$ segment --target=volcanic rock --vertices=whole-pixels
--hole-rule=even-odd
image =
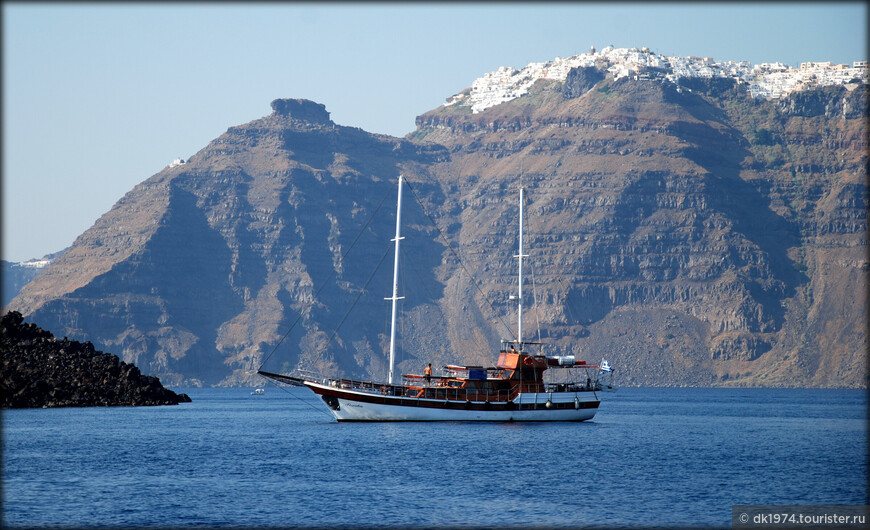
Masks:
[[[60,407],[168,405],[191,401],[187,394],[178,394],[163,387],[156,377],[143,375],[136,366],[120,361],[117,356],[97,351],[91,342],[82,343],[66,339],[58,340],[50,333],[31,323],[25,323],[20,312],[9,311],[0,320],[0,350],[2,354],[2,408],[39,408]]]

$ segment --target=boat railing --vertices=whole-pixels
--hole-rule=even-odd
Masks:
[[[492,402],[508,402],[518,393],[553,392],[577,392],[600,391],[602,386],[598,380],[588,380],[584,383],[580,382],[568,383],[522,383],[511,389],[494,389],[454,387],[449,384],[458,382],[449,378],[434,377],[428,383],[421,377],[406,378],[406,384],[400,386],[346,379],[331,380],[331,386],[343,389],[388,396],[399,396],[408,398],[441,399],[453,401]]]
[[[512,397],[512,391],[509,389],[495,390],[485,389],[469,389],[458,387],[435,385],[424,385],[410,385],[405,387],[404,397],[453,401],[488,402],[508,402]]]
[[[331,387],[361,392],[382,394],[383,395],[398,395],[402,387],[381,383],[377,383],[365,381],[359,381],[347,379],[335,379],[330,382]]]
[[[409,398],[475,402],[506,402],[511,400],[519,393],[562,392],[578,392],[601,391],[602,387],[598,380],[592,379],[585,382],[553,383],[529,382],[520,383],[509,389],[466,388],[452,385],[462,383],[462,381],[446,377],[433,377],[428,383],[423,376],[406,377],[403,385],[392,385],[347,379],[332,380],[330,385],[337,388],[387,396],[393,396]]]
[[[576,392],[597,391],[601,391],[601,384],[596,380],[592,380],[585,383],[546,383],[546,392]]]

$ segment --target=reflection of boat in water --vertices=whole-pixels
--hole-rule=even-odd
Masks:
[[[258,388],[256,389],[249,394],[251,395],[263,395],[265,392],[263,388]]]
[[[444,366],[442,375],[404,374],[401,383],[394,382],[396,301],[401,299],[398,295],[397,270],[399,259],[402,187],[403,180],[400,175],[396,226],[394,274],[392,299],[393,305],[390,350],[389,378],[386,383],[317,377],[310,374],[288,375],[259,371],[261,375],[280,382],[307,387],[321,397],[338,421],[582,421],[592,419],[600,404],[597,393],[612,385],[600,382],[601,373],[613,373],[607,364],[605,370],[570,356],[547,356],[528,352],[527,346],[538,344],[522,340],[523,262],[523,213],[524,190],[520,190],[518,273],[518,294],[510,297],[518,304],[517,339],[503,340],[496,364],[490,367],[450,365]],[[549,371],[547,381],[543,375]]]

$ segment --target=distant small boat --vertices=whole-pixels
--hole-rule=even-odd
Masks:
[[[256,389],[249,394],[253,395],[263,395],[265,391],[264,390],[263,388],[258,388]]]

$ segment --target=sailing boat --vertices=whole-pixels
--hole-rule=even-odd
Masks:
[[[395,381],[395,334],[398,296],[398,271],[401,236],[402,175],[398,189],[393,285],[392,306],[388,381],[378,382],[313,377],[307,374],[297,376],[258,371],[260,375],[282,383],[305,386],[320,396],[338,421],[580,421],[592,419],[600,404],[597,393],[603,390],[598,374],[589,375],[589,370],[596,370],[600,366],[589,364],[572,356],[549,356],[532,354],[525,347],[536,343],[523,341],[523,258],[529,257],[523,253],[523,213],[524,189],[520,188],[519,209],[519,242],[518,293],[511,297],[518,305],[517,336],[516,340],[503,340],[495,367],[450,365],[444,366],[444,375],[403,374],[401,382]],[[563,383],[545,382],[544,373],[548,370],[567,370],[569,377],[562,378]],[[578,369],[586,375],[585,381],[574,378]]]

